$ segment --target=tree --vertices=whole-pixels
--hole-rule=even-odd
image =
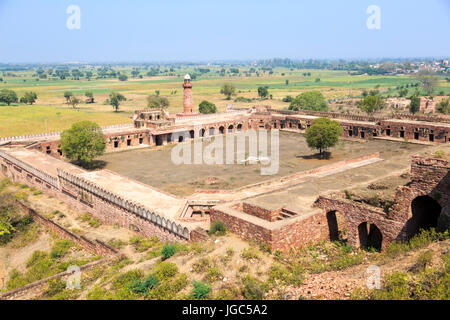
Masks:
[[[86,94],[85,95],[88,99],[87,98],[86,103],[94,103],[95,98],[94,97],[92,92],[88,91],[84,93]]]
[[[363,111],[370,115],[384,107],[384,103],[382,99],[382,98],[377,95],[369,95],[359,102],[359,108]]]
[[[289,85],[289,81],[287,78],[285,81],[285,85],[288,86]]]
[[[444,114],[450,114],[450,98],[441,101],[437,106],[437,111]]]
[[[438,78],[435,73],[425,70],[420,70],[416,75],[417,80],[419,81],[421,85],[424,89],[427,94],[427,95],[431,95],[433,92],[438,80]]]
[[[80,104],[81,101],[75,96],[71,96],[68,103],[73,107],[71,108],[76,108],[77,105]]]
[[[216,105],[212,103],[205,100],[206,101],[202,101],[199,105],[199,112],[203,114],[207,114],[216,113],[217,111]]]
[[[127,81],[128,79],[127,75],[123,74],[122,74],[118,77],[119,81]]]
[[[323,152],[329,148],[335,146],[339,140],[339,137],[342,131],[342,129],[338,121],[332,120],[328,118],[318,118],[312,121],[312,125],[306,129],[305,138],[306,136],[307,143],[310,148],[319,150],[321,156],[323,156]]]
[[[109,98],[110,105],[112,105],[115,110],[115,112],[118,112],[119,108],[120,102],[125,101],[126,101],[126,98],[122,94],[114,92],[113,92],[109,94],[110,100]]]
[[[32,105],[37,99],[37,94],[34,92],[30,91],[23,94],[25,95],[21,97],[20,102],[23,103]]]
[[[220,93],[225,95],[227,100],[230,100],[232,95],[236,95],[235,94],[236,89],[234,85],[230,84],[224,84],[221,89]]]
[[[324,111],[328,111],[328,106],[322,93],[318,91],[308,91],[310,92],[305,92],[299,95],[293,99],[289,107],[289,110],[297,111],[301,109],[303,110]]]
[[[167,97],[165,97],[154,95],[149,95],[147,98],[147,104],[148,108],[167,108],[169,105],[169,101]]]
[[[64,96],[66,100],[66,102],[69,106],[70,99],[73,95],[73,93],[69,91],[65,91],[67,92],[64,92]]]
[[[399,93],[399,97],[405,97],[408,93],[408,89],[404,88],[405,89],[400,89]]]
[[[14,103],[18,102],[18,98],[16,92],[12,90],[6,89],[4,89],[0,91],[0,102],[6,103],[8,106],[12,103]]]
[[[411,100],[409,107],[409,109],[410,113],[414,114],[418,112],[420,109],[420,99],[417,95],[413,95],[410,100]]]
[[[258,87],[257,92],[258,90],[258,96],[262,99],[266,99],[268,96],[269,95],[268,88],[266,87],[260,86],[262,87]]]
[[[61,149],[67,158],[84,167],[89,167],[95,157],[102,155],[105,151],[106,141],[101,129],[96,123],[89,121],[82,121],[73,124],[71,128],[62,132],[60,141],[61,145]]]

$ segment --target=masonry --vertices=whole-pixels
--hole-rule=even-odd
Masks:
[[[348,231],[348,242],[357,248],[373,243],[382,251],[393,240],[405,240],[417,233],[420,228],[433,226],[443,229],[448,228],[444,212],[449,212],[448,161],[431,158],[417,157],[412,159],[410,184],[397,190],[394,204],[389,211],[350,201],[341,195],[319,195],[314,208],[305,209],[280,207],[275,209],[241,200],[279,189],[291,187],[308,176],[323,175],[341,170],[334,165],[322,167],[307,173],[302,172],[274,181],[247,186],[231,192],[207,192],[195,195],[204,197],[196,203],[197,210],[203,206],[207,209],[201,219],[186,212],[193,212],[192,200],[178,197],[107,170],[88,172],[63,160],[64,155],[59,142],[60,132],[33,136],[6,138],[0,140],[0,158],[1,174],[16,182],[26,183],[69,204],[81,212],[89,212],[104,223],[126,227],[147,236],[157,236],[165,241],[195,241],[204,239],[210,221],[222,220],[231,230],[245,238],[265,242],[274,250],[287,250],[291,247],[322,239],[334,239],[340,226],[337,222],[336,214],[342,215]],[[202,116],[192,110],[192,95],[190,79],[186,77],[185,83],[186,95],[184,113],[172,115],[163,109],[137,110],[133,117],[133,123],[104,129],[106,140],[106,153],[146,147],[156,147],[183,142],[189,140],[261,129],[276,129],[302,133],[319,117],[328,117],[341,123],[343,137],[363,141],[371,139],[382,139],[431,144],[447,144],[450,136],[450,119],[443,117],[396,114],[387,118],[308,111],[292,111],[276,110],[268,106],[260,105],[247,109],[227,108],[227,112]],[[367,155],[367,159],[346,160],[342,165],[349,168],[360,162],[364,165],[378,161],[376,155]],[[431,208],[432,214],[423,213]]]

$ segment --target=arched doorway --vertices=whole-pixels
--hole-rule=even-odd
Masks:
[[[190,130],[189,133],[191,139],[194,139],[195,134],[194,136],[194,130]]]
[[[330,241],[334,242],[335,241],[346,241],[347,239],[347,223],[345,218],[338,212],[334,210],[334,211],[327,212],[326,216],[328,225],[329,233],[329,237]]]
[[[360,247],[365,249],[372,248],[380,252],[382,248],[382,234],[378,227],[374,224],[365,222],[358,225],[358,232],[360,244]]]
[[[163,143],[162,135],[157,135],[155,141],[156,139],[156,146],[161,146]]]
[[[242,131],[242,124],[238,124],[237,126],[237,130],[238,132]]]
[[[178,138],[178,142],[181,142],[179,143],[183,142],[184,138],[183,134],[182,136],[181,134]]]
[[[200,137],[204,137],[205,131],[205,129],[201,129],[199,133],[199,135]]]
[[[213,127],[211,128],[209,128],[209,136],[214,136],[215,132],[215,128]]]
[[[233,125],[229,125],[228,128],[228,133],[233,133],[233,127],[234,129]]]
[[[410,238],[419,232],[421,229],[428,230],[431,228],[436,228],[439,216],[442,209],[438,202],[429,196],[419,196],[414,199],[411,204],[412,217],[408,220],[406,225],[407,233],[407,237]]]
[[[222,126],[220,127],[219,128],[219,132],[220,134],[224,134],[224,127]]]

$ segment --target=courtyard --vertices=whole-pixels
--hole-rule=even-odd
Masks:
[[[261,164],[224,164],[220,165],[194,164],[176,164],[171,161],[172,150],[176,145],[171,145],[155,148],[149,148],[106,154],[99,159],[105,162],[105,168],[130,178],[179,196],[189,196],[197,190],[229,190],[260,182],[293,174],[299,172],[313,169],[340,161],[357,158],[366,155],[379,152],[382,159],[397,158],[401,155],[402,166],[408,167],[410,155],[430,148],[426,146],[378,140],[358,141],[341,140],[336,147],[329,150],[328,157],[322,158],[313,150],[308,147],[304,136],[298,133],[280,132],[279,141],[279,171],[273,175],[261,175]],[[202,149],[211,144],[210,139],[204,139]],[[267,149],[270,158],[270,144]],[[248,159],[248,149],[245,156]]]

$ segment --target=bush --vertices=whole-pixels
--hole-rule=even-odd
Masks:
[[[161,252],[163,259],[164,260],[165,260],[171,257],[175,254],[176,250],[176,244],[164,244],[164,245]]]
[[[252,247],[248,247],[250,248],[243,249],[241,253],[241,257],[247,260],[258,259],[259,259],[259,255],[256,249]]]
[[[152,274],[150,274],[146,279],[142,281],[137,279],[130,283],[129,283],[128,287],[131,291],[140,295],[147,295],[149,291],[156,287],[158,287],[157,286],[159,282],[157,278]]]
[[[70,248],[74,246],[73,242],[72,242],[68,240],[59,240],[55,242],[50,253],[51,258],[55,259],[60,258],[67,254],[70,249]]]
[[[249,275],[243,279],[243,282],[242,293],[245,299],[250,300],[262,300],[264,296],[264,294],[267,289],[265,284]]]
[[[226,233],[227,229],[226,225],[221,221],[219,220],[215,220],[217,221],[213,221],[210,226],[209,235],[213,235],[216,234],[220,236],[220,235],[224,235]]]
[[[419,255],[417,260],[416,267],[419,270],[424,270],[428,264],[432,261],[433,256],[433,252],[428,250],[424,252]]]
[[[174,276],[178,271],[178,269],[176,265],[172,263],[166,262],[161,262],[154,267],[153,272],[153,273],[158,280],[163,281],[168,279]]]
[[[203,283],[199,281],[193,281],[193,289],[191,293],[191,297],[194,299],[198,299],[199,300],[203,299],[207,299],[211,290],[211,286],[207,284]]]

